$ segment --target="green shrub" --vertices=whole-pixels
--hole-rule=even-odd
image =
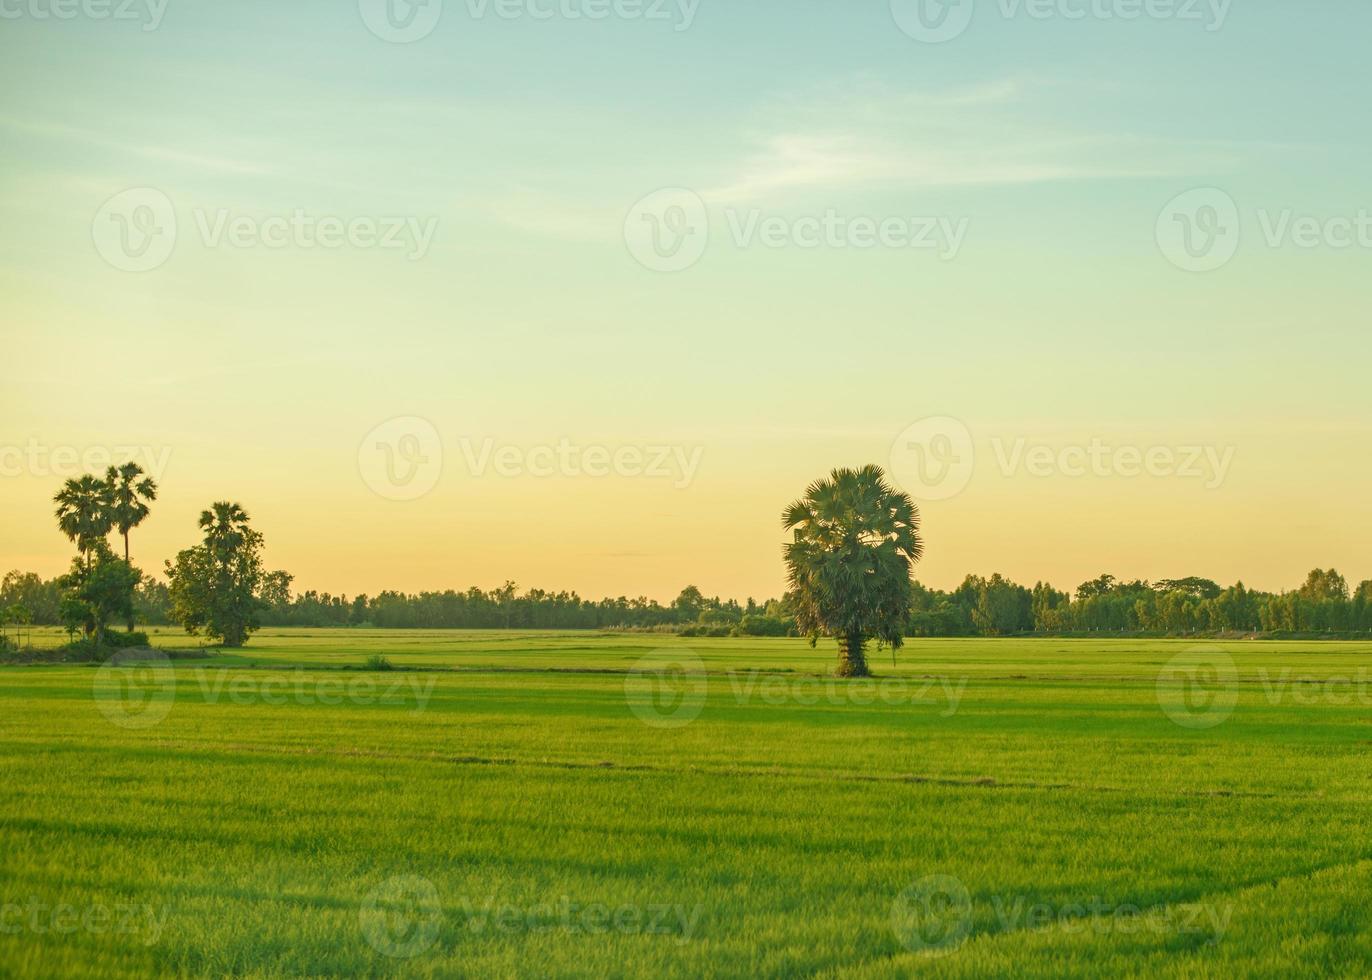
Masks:
[[[374,654],[367,659],[364,665],[365,669],[376,671],[389,671],[394,669],[393,665],[384,655]]]
[[[148,634],[140,631],[131,633],[111,630],[105,634],[105,646],[115,649],[145,648],[150,646]]]
[[[60,648],[64,658],[67,662],[82,663],[93,662],[106,659],[113,649],[107,647],[102,647],[96,644],[93,639],[82,638],[71,642]]]
[[[783,619],[764,615],[745,615],[734,630],[735,635],[742,636],[755,636],[784,637],[790,635],[796,626],[794,620]]]

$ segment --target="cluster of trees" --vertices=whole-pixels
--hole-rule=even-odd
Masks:
[[[201,631],[229,646],[240,646],[257,624],[257,616],[263,605],[262,535],[250,527],[248,517],[237,504],[218,502],[200,516],[203,544],[183,551],[166,564],[167,584],[160,583],[132,565],[129,534],[149,516],[159,488],[137,463],[130,462],[118,467],[110,466],[103,478],[90,474],[67,480],[53,498],[58,529],[77,547],[69,572],[47,582],[33,573],[9,572],[0,583],[0,625],[61,625],[97,649],[146,644],[146,638],[135,633],[135,623],[175,623],[193,634]],[[122,538],[122,557],[109,544],[112,533]],[[123,635],[111,631],[111,625],[122,622],[127,629]]]
[[[1029,589],[997,574],[988,579],[969,575],[957,589],[945,593],[916,584],[909,631],[914,636],[1008,635],[1021,633],[1150,632],[1175,635],[1203,632],[1372,632],[1372,581],[1364,581],[1353,591],[1335,569],[1314,569],[1298,589],[1278,594],[1249,590],[1241,582],[1227,588],[1201,577],[1122,582],[1107,574],[1083,583],[1070,595],[1041,582]]]
[[[171,619],[193,635],[202,631],[227,647],[241,647],[260,624],[260,612],[265,605],[264,590],[268,577],[262,562],[263,535],[250,526],[249,517],[240,505],[228,501],[215,503],[200,515],[198,525],[203,537],[202,544],[182,551],[166,566]]]
[[[98,646],[104,646],[110,624],[123,621],[131,634],[135,625],[134,594],[144,575],[132,565],[130,557],[130,532],[145,520],[158,491],[155,482],[134,462],[109,467],[104,478],[88,475],[67,480],[55,496],[57,526],[78,549],[69,571],[57,581],[57,620],[73,634],[81,631]],[[114,532],[123,539],[123,557],[117,556],[108,539]],[[22,607],[32,620],[33,609]]]

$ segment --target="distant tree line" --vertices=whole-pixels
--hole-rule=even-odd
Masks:
[[[997,574],[988,579],[969,575],[957,589],[947,593],[916,585],[910,629],[914,636],[990,636],[1029,633],[1148,633],[1183,635],[1200,632],[1308,633],[1313,632],[1372,632],[1372,581],[1364,581],[1353,591],[1337,570],[1314,569],[1297,590],[1276,594],[1247,589],[1241,582],[1226,589],[1205,577],[1123,582],[1108,574],[1081,584],[1072,595],[1041,582],[1029,589]]]
[[[1204,578],[1120,582],[1108,575],[1083,583],[1070,595],[1041,582],[1028,589],[998,574],[987,578],[969,575],[958,588],[946,593],[915,583],[907,636],[995,636],[1031,633],[1148,633],[1183,635],[1200,632],[1372,632],[1372,580],[1351,589],[1337,570],[1316,570],[1295,590],[1276,594],[1247,589],[1241,582],[1226,589]],[[292,593],[293,576],[279,571],[260,574],[250,622],[258,626],[577,630],[660,629],[699,635],[798,635],[792,598],[739,601],[706,596],[692,585],[666,606],[646,597],[587,599],[569,591],[520,590],[512,581],[491,590],[392,592],[350,597],[311,590]],[[0,618],[37,625],[61,625],[65,576],[46,580],[35,574],[11,571],[0,582]],[[182,625],[168,584],[145,575],[134,588],[131,607],[138,624],[154,626]]]
[[[292,594],[293,577],[284,571],[262,573],[256,595],[254,622],[259,626],[512,629],[612,629],[695,628],[703,632],[746,625],[752,634],[786,635],[791,626],[779,600],[737,602],[704,596],[697,587],[688,587],[668,606],[644,597],[589,600],[574,592],[522,591],[511,581],[494,590],[470,589],[406,593],[394,591],[351,597],[312,590]],[[0,583],[0,607],[13,603],[28,609],[33,625],[61,625],[60,608],[64,589],[61,577],[45,580],[36,574],[11,571]],[[132,603],[138,623],[155,626],[179,625],[171,589],[160,580],[144,577],[135,588]]]

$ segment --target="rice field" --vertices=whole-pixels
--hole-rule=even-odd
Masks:
[[[832,647],[797,640],[706,639],[634,634],[280,630],[261,632],[246,649],[122,666],[0,667],[0,975],[13,976],[905,976],[1284,975],[1305,970],[1351,976],[1372,974],[1372,644],[1019,639],[914,641],[897,656],[874,654],[875,680],[831,681]],[[165,631],[153,639],[165,651],[194,651],[196,641]],[[395,669],[363,669],[378,654]]]

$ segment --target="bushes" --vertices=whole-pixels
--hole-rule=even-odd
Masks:
[[[59,649],[65,661],[77,663],[103,662],[112,658],[124,650],[147,649],[151,647],[148,635],[144,632],[135,632],[107,631],[103,643],[97,643],[93,637],[84,637],[68,643]]]
[[[378,654],[374,654],[367,659],[364,665],[364,669],[375,671],[390,671],[394,669],[393,665],[385,656]]]
[[[90,663],[104,660],[116,652],[115,648],[97,645],[93,639],[84,638],[70,642],[59,649],[64,661],[74,663]]]
[[[762,615],[745,615],[733,630],[734,635],[745,636],[782,637],[795,635],[796,625],[794,621],[777,617]]]
[[[151,645],[147,633],[139,631],[133,632],[126,632],[110,631],[105,634],[105,646],[115,649],[146,648]]]

